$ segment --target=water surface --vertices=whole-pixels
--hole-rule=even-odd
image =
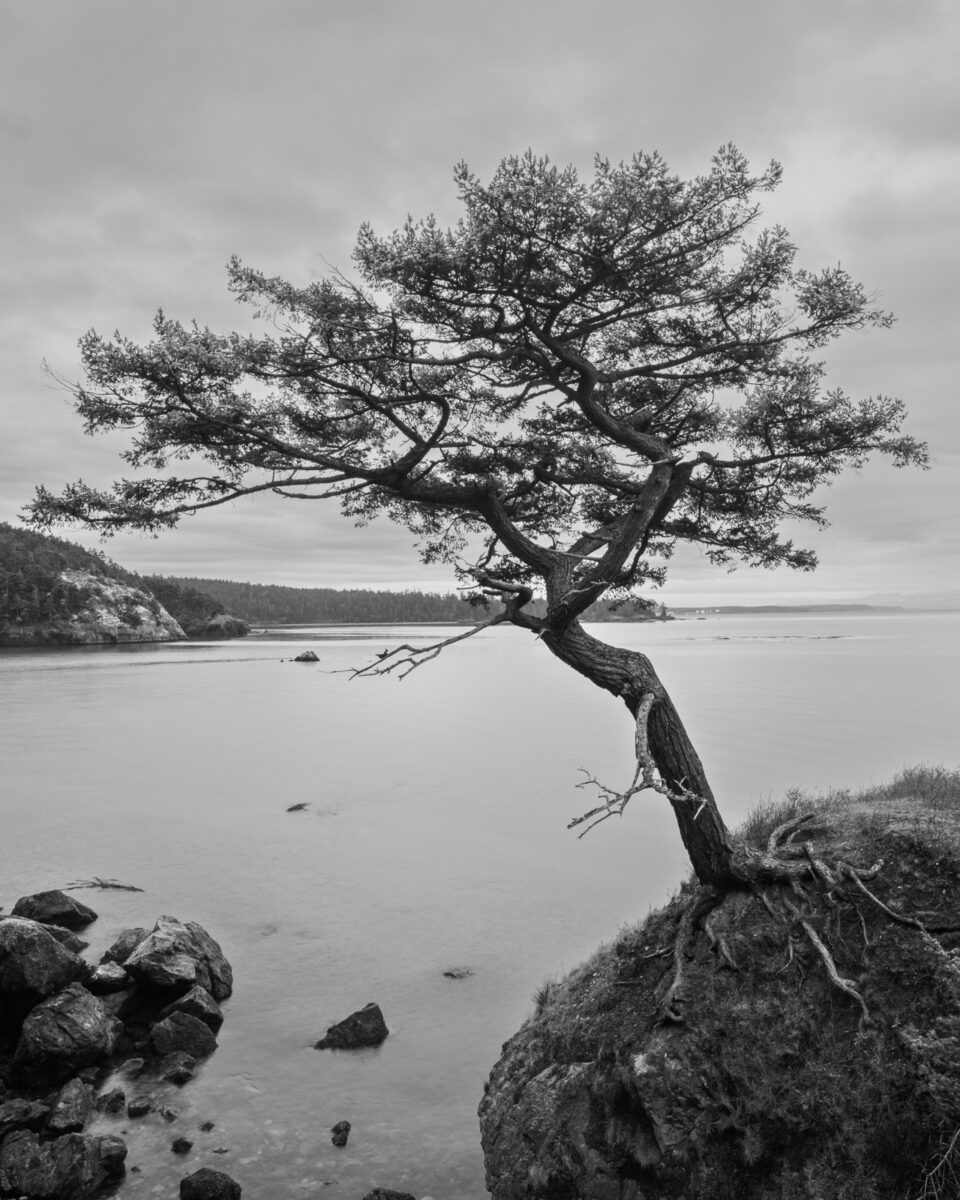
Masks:
[[[217,1050],[196,1080],[169,1098],[181,1112],[176,1122],[103,1120],[104,1129],[127,1130],[131,1167],[122,1196],[170,1195],[170,1181],[204,1164],[234,1174],[249,1196],[357,1197],[377,1184],[441,1200],[480,1200],[485,1194],[475,1112],[485,1077],[503,1042],[530,1012],[533,991],[665,899],[687,871],[671,816],[657,797],[635,799],[626,815],[578,840],[565,824],[596,801],[577,787],[580,766],[618,787],[632,774],[630,720],[623,706],[556,661],[528,633],[498,627],[457,646],[404,681],[350,678],[344,671],[398,641],[449,636],[450,628],[341,627],[298,630],[299,640],[0,652],[0,904],[9,909],[21,894],[100,876],[137,884],[143,893],[80,891],[102,915],[89,932],[96,953],[124,926],[151,923],[160,912],[200,921],[224,947],[238,979]],[[813,789],[883,782],[905,764],[958,762],[960,613],[726,616],[659,624],[596,626],[596,635],[650,652],[700,751],[725,816],[733,824],[755,803],[797,785]],[[371,999],[381,1004],[392,1034],[380,1048],[355,1054],[311,1049],[328,1025]],[[354,1125],[347,1148],[333,1149],[327,1130],[342,1118]],[[181,1132],[196,1144],[187,1160],[173,1159],[168,1144]],[[317,666],[290,662],[305,647],[318,651]],[[443,971],[461,966],[473,974],[453,981]]]

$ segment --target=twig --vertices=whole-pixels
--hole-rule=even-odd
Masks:
[[[91,880],[79,880],[67,885],[64,890],[77,890],[83,888],[92,888],[104,890],[120,890],[132,892],[144,892],[143,888],[109,879],[102,879],[94,876]]]

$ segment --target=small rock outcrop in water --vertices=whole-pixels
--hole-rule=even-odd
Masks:
[[[241,1200],[241,1186],[228,1175],[208,1168],[203,1168],[183,1178],[180,1183],[179,1194],[181,1200]]]
[[[331,1139],[333,1145],[338,1148],[346,1146],[350,1132],[352,1127],[350,1122],[344,1120],[336,1123],[331,1129],[332,1138]]]
[[[318,656],[313,650],[307,650],[302,652],[293,659],[294,662],[313,663],[320,661]]]
[[[951,799],[940,785],[928,811],[920,800],[822,801],[807,835],[810,860],[861,864],[862,887],[840,869],[797,890],[772,885],[761,896],[732,892],[687,939],[678,993],[674,955],[690,890],[617,939],[563,981],[540,990],[535,1013],[504,1046],[479,1107],[488,1189],[493,1200],[794,1200],[954,1196],[960,1165],[957,1125],[960,1120],[960,776]],[[768,834],[799,811],[794,807],[754,830],[756,848],[765,849]],[[928,932],[906,919],[917,913]]]
[[[325,1036],[315,1044],[315,1049],[349,1049],[365,1047],[380,1044],[389,1034],[382,1012],[377,1004],[369,1003],[362,1009],[355,1012],[341,1021],[329,1027]]]
[[[365,1194],[362,1200],[417,1200],[412,1194],[384,1188],[377,1187]]]
[[[156,1098],[157,1082],[169,1078],[181,1085],[193,1076],[196,1061],[183,1048],[207,1055],[217,1046],[211,1027],[224,1019],[217,1002],[230,995],[233,973],[218,944],[198,924],[164,916],[152,931],[127,930],[114,943],[96,970],[61,945],[40,922],[19,915],[0,918],[0,1196],[27,1197],[31,1200],[88,1200],[123,1176],[126,1147],[121,1138],[83,1132],[93,1114],[122,1115],[127,1100],[122,1089],[109,1087],[112,1072],[136,1078],[146,1094],[134,1095],[127,1106],[128,1116],[155,1111],[174,1121],[178,1112]],[[187,1194],[214,1197],[240,1196],[239,1186],[223,1175],[229,1186]],[[59,893],[45,893],[19,901],[18,910],[54,915],[47,907],[33,909],[27,901],[56,897]],[[123,989],[97,996],[88,987],[100,973],[100,985],[125,982]],[[139,974],[127,973],[124,964],[141,949]],[[118,975],[108,981],[102,977],[107,967]]]

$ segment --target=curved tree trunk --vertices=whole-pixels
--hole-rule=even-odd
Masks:
[[[589,635],[576,620],[560,630],[546,629],[540,636],[552,653],[598,686],[623,699],[634,718],[646,695],[654,697],[647,724],[648,748],[663,781],[678,797],[669,799],[697,878],[702,883],[726,888],[738,881],[730,838],[707,781],[703,766],[674,706],[648,658],[643,654],[609,645]],[[695,794],[695,802],[682,796],[682,791]]]

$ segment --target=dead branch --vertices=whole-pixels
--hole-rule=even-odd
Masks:
[[[79,880],[67,885],[64,890],[77,890],[83,888],[106,890],[121,890],[131,892],[143,892],[143,889],[134,885],[126,884],[113,879],[103,879],[99,877],[94,877],[89,880]]]
[[[430,645],[419,647],[404,643],[382,652],[376,657],[376,661],[359,668],[348,668],[346,672],[335,673],[349,673],[351,678],[389,675],[396,671],[400,680],[405,678],[418,667],[436,658],[446,647],[474,636],[483,630],[508,620],[508,613],[499,613],[476,625],[464,632]],[[408,653],[403,657],[396,657],[404,652]]]
[[[830,980],[837,988],[857,1001],[862,1011],[862,1023],[869,1024],[871,1019],[869,1011],[863,998],[852,981],[844,978],[840,975],[831,953],[810,924],[805,920],[800,923],[807,936],[819,954],[823,962]]]
[[[629,786],[624,791],[617,791],[601,782],[584,769],[580,768],[586,778],[576,785],[578,788],[595,787],[603,799],[602,803],[568,822],[567,829],[591,822],[577,837],[582,837],[597,825],[612,816],[622,815],[629,801],[641,791],[652,790],[673,801],[698,804],[695,820],[706,804],[705,799],[695,792],[685,789],[679,792],[667,786],[659,775],[654,759],[649,749],[648,730],[648,718],[657,696],[652,693],[645,693],[636,712],[634,742],[635,746],[636,768]]]

